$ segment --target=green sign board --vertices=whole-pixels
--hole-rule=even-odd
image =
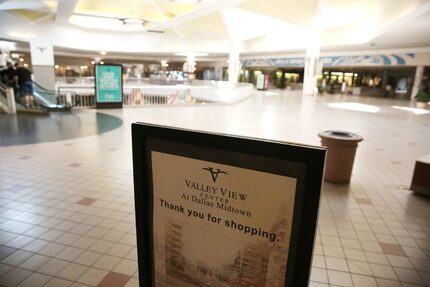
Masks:
[[[96,65],[95,69],[96,89],[96,102],[98,107],[108,106],[105,104],[118,104],[119,102],[122,107],[122,65]],[[113,107],[112,105],[108,107]]]

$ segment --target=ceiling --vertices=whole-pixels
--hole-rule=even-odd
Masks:
[[[430,46],[430,0],[279,0],[109,0],[0,0],[0,38],[4,39],[27,42],[35,38],[42,38],[52,43],[56,48],[71,51],[83,50],[97,52],[102,50],[114,53],[159,53],[164,54],[188,51],[201,51],[217,55],[226,53],[234,47],[244,54],[270,52],[304,51],[309,45],[319,39],[322,50],[335,49],[352,49],[422,47]],[[127,21],[140,23],[123,24]]]

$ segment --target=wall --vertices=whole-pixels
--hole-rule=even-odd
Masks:
[[[38,76],[34,76],[34,81],[36,82],[44,88],[46,89],[53,90],[55,89],[55,74],[54,67],[52,66],[39,66],[35,65],[37,66],[32,66],[33,74]]]

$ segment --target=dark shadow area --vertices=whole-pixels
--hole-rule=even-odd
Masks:
[[[103,133],[113,130],[121,126],[123,122],[121,119],[107,114],[82,111],[77,112],[59,113],[52,113],[47,115],[29,114],[20,114],[14,115],[0,114],[0,146],[28,144],[64,140],[76,138]]]

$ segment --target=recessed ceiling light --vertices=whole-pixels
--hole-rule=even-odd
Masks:
[[[100,51],[101,56],[102,55],[106,55],[108,53],[105,51]]]

